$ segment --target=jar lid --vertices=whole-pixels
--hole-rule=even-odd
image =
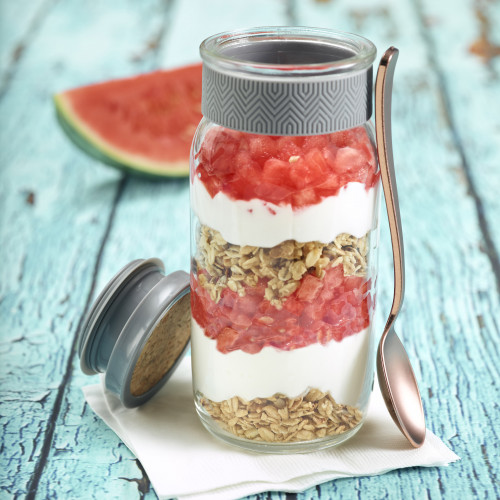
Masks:
[[[126,408],[136,407],[147,401],[158,391],[173,373],[189,347],[190,327],[189,275],[181,270],[165,276],[163,262],[155,258],[134,260],[121,269],[106,285],[88,312],[79,333],[78,349],[82,371],[87,374],[105,373],[104,380],[106,388],[117,395]]]
[[[199,48],[203,63],[202,113],[209,120],[224,127],[255,134],[297,136],[327,134],[359,126],[367,122],[372,114],[372,65],[377,51],[372,42],[358,35],[320,28],[292,26],[274,26],[220,33],[206,39]]]

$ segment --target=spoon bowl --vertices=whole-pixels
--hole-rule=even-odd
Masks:
[[[402,343],[394,330],[392,325],[381,340],[379,345],[377,359],[377,371],[379,383],[384,400],[393,420],[414,448],[420,447],[425,442],[425,420],[420,396],[417,383],[409,359]]]
[[[391,99],[395,66],[399,51],[391,46],[384,54],[380,62],[375,85],[376,133],[377,148],[381,177],[387,209],[393,254],[394,268],[394,296],[390,314],[380,341],[377,356],[377,370],[380,387],[387,407],[395,423],[413,447],[419,447],[424,443],[426,430],[423,409],[418,385],[406,352],[394,329],[394,323],[400,311],[404,296],[404,251],[392,147],[391,118]]]

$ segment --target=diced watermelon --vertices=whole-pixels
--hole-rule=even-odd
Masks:
[[[325,180],[329,175],[329,171],[327,163],[320,150],[319,149],[315,149],[306,153],[304,160],[304,166],[302,169],[302,174],[306,182],[306,185],[313,186],[317,186]]]
[[[225,327],[219,334],[217,337],[217,347],[219,351],[224,352],[229,352],[232,350],[234,350],[233,347],[239,335],[235,329],[229,327]]]
[[[344,273],[342,264],[341,264],[329,269],[324,278],[325,288],[334,289],[341,285],[344,279]]]
[[[291,205],[294,209],[318,203],[324,197],[336,195],[342,186],[350,182],[362,182],[369,188],[375,185],[379,178],[376,165],[374,148],[368,135],[363,127],[326,135],[306,137],[277,137],[244,133],[215,126],[208,131],[196,156],[198,163],[195,173],[205,185],[212,198],[217,192],[222,191],[232,199],[245,200],[256,198],[277,204]]]
[[[291,296],[285,301],[284,306],[285,310],[289,311],[292,314],[296,316],[300,316],[305,306],[305,304],[295,296]]]
[[[264,342],[260,341],[250,342],[246,342],[244,341],[241,347],[241,350],[249,354],[256,354],[260,352],[264,346]]]
[[[333,144],[338,148],[342,148],[348,146],[353,143],[353,133],[352,129],[350,130],[345,130],[330,134],[330,139]]]
[[[277,144],[275,139],[270,136],[263,135],[259,135],[251,134],[249,138],[249,152],[253,157],[257,161],[274,157],[276,157],[278,150]]]
[[[330,143],[330,139],[328,135],[318,135],[314,136],[309,136],[304,139],[304,144],[303,149],[310,150],[317,149],[319,150],[325,147]]]
[[[307,316],[313,320],[319,320],[323,318],[325,314],[325,307],[324,303],[318,301],[314,301],[306,306],[303,311],[303,315]]]
[[[346,147],[338,150],[335,160],[335,166],[334,164],[335,171],[341,174],[362,168],[366,164],[363,156],[358,149],[355,149],[351,147]]]
[[[274,158],[266,160],[263,166],[262,177],[262,181],[268,183],[273,184],[278,186],[285,185],[291,188],[295,187],[293,182],[290,177],[290,163],[285,161]]]
[[[301,142],[299,137],[278,137],[276,142],[277,150],[277,158],[288,162],[291,156],[299,156],[302,152],[302,147]]]
[[[224,353],[240,349],[245,352],[255,354],[267,345],[286,350],[301,348],[316,342],[325,343],[331,340],[340,341],[345,337],[356,333],[369,326],[372,312],[372,293],[370,289],[371,281],[356,276],[343,276],[343,266],[327,269],[322,280],[310,274],[305,275],[299,288],[285,300],[282,308],[278,309],[264,297],[268,279],[261,279],[256,287],[245,287],[246,294],[242,297],[228,288],[223,289],[220,301],[216,304],[210,297],[209,292],[200,285],[196,276],[191,274],[191,292],[192,314],[194,318],[203,328],[207,337],[217,340],[217,349]]]
[[[294,191],[294,189],[283,185],[278,185],[273,183],[265,182],[261,182],[254,185],[254,189],[255,197],[266,200],[267,202],[272,203],[278,205],[283,202],[289,199]]]
[[[303,279],[299,288],[297,292],[297,298],[302,301],[311,302],[317,298],[323,286],[322,281],[318,278],[308,273]]]
[[[248,316],[254,316],[261,301],[262,297],[255,294],[251,294],[247,293],[243,298],[242,296],[238,302],[238,311]]]
[[[301,207],[315,204],[320,200],[315,189],[311,188],[307,188],[296,193],[292,195],[293,206],[297,207]]]

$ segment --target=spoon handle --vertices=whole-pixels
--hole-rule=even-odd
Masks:
[[[390,47],[383,55],[378,69],[375,87],[376,138],[381,177],[388,216],[393,254],[394,270],[394,298],[386,328],[395,320],[401,308],[404,296],[404,255],[402,230],[396,182],[392,144],[391,115],[392,90],[395,67],[399,52],[395,47]]]

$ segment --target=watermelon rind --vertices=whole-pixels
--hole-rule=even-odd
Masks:
[[[56,110],[56,117],[62,129],[66,135],[80,150],[104,164],[121,170],[132,175],[151,178],[172,178],[185,177],[189,175],[189,160],[165,163],[151,160],[143,156],[135,155],[118,148],[105,141],[86,124],[80,120],[73,110],[69,101],[64,94],[58,94],[53,97]]]

